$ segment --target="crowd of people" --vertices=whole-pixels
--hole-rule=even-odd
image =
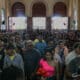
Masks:
[[[75,80],[80,80],[80,60],[80,32],[78,31],[74,31],[62,32],[64,31],[59,32],[51,31],[53,32],[48,31],[44,31],[36,30],[37,31],[32,31],[20,33],[16,32],[0,32],[0,80],[72,80],[77,79]]]

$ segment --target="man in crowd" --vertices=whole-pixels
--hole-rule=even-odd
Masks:
[[[26,50],[24,56],[24,60],[25,66],[24,64],[25,68],[25,74],[27,78],[27,80],[37,80],[36,76],[35,75],[36,71],[38,67],[38,65],[40,58],[40,52],[38,50],[34,49],[33,44],[34,43],[30,40],[29,39],[26,43]]]
[[[4,59],[5,55],[4,46],[4,42],[0,40],[0,79],[1,77],[1,73],[3,70]]]
[[[4,69],[3,68],[4,59],[5,55],[4,44],[4,42],[2,41],[0,41],[0,70]]]
[[[65,60],[66,68],[66,72],[67,74],[66,75],[68,80],[73,80],[72,76],[73,77],[75,76],[72,74],[77,73],[78,73],[79,70],[78,69],[80,66],[80,42],[77,42],[74,46],[74,50],[70,53],[68,55]]]
[[[45,41],[43,41],[43,39],[42,35],[39,35],[38,37],[38,41],[35,45],[35,48],[39,50],[41,54],[42,58],[43,57],[45,49],[46,49],[47,45]]]

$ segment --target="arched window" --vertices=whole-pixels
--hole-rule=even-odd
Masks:
[[[15,2],[17,3],[13,4],[12,9],[12,16],[17,16],[15,17],[21,16],[25,16],[25,8],[24,4],[20,3],[21,2]]]
[[[67,8],[65,3],[61,2],[57,2],[54,7],[53,9],[54,15],[55,16],[64,16],[62,17],[67,16]]]
[[[46,15],[46,6],[41,2],[37,2],[39,3],[35,3],[32,7],[32,16],[37,17],[45,17]]]

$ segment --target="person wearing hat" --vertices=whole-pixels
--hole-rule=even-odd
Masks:
[[[74,65],[72,65],[76,61],[75,59],[77,59],[77,57],[80,57],[80,42],[78,42],[74,44],[74,48],[73,48],[73,51],[68,54],[65,60],[65,65],[66,65],[66,76],[68,78],[68,80],[74,80],[72,79],[72,75],[73,73],[72,72],[74,72],[73,70],[74,70],[74,68],[76,69],[76,67],[73,66],[76,66],[77,63],[80,61],[77,61]],[[70,67],[71,65],[72,67]],[[72,70],[73,69],[73,70]],[[72,71],[71,71],[72,70]]]
[[[12,44],[8,44],[8,46],[6,48],[6,54],[4,58],[4,60],[3,69],[7,68],[11,66],[14,66],[22,70],[23,72],[23,76],[24,74],[24,65],[23,60],[20,54],[16,53],[14,46]]]

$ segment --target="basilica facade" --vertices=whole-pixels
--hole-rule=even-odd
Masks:
[[[77,27],[76,30],[80,30],[80,19],[79,21],[80,17],[80,12],[79,8],[80,10],[80,4],[79,6],[80,0],[0,0],[0,10],[4,10],[0,12],[0,16],[1,16],[0,20],[0,24],[4,23],[5,22],[6,27],[8,28],[9,24],[9,17],[12,17],[25,16],[28,18],[27,23],[28,21],[27,25],[28,29],[32,29],[32,17],[46,17],[46,29],[49,29],[47,30],[51,29],[51,22],[50,18],[54,16],[58,16],[67,17],[69,18],[69,29],[74,29],[72,25],[73,22],[74,24],[74,26]],[[4,16],[4,20],[5,20],[3,23],[2,20],[2,16]]]

